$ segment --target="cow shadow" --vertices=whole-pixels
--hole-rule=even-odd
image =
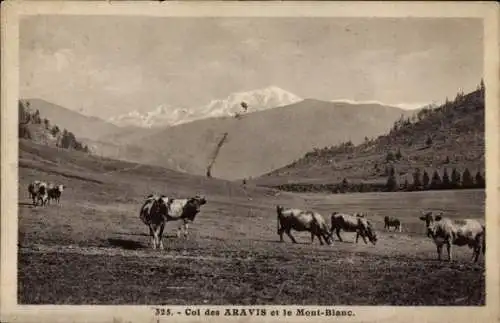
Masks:
[[[118,235],[133,236],[138,236],[149,237],[151,236],[147,233],[138,233],[120,232],[115,232],[113,233]],[[164,233],[162,237],[163,238],[177,238],[177,235],[175,234],[168,234]]]
[[[33,208],[34,206],[32,202],[18,202],[18,206],[23,207]]]
[[[132,240],[120,239],[114,238],[110,238],[106,241],[112,246],[117,247],[128,250],[133,250],[142,249],[146,248],[146,246],[139,242]]]
[[[149,234],[145,233],[137,233],[121,232],[114,232],[114,234],[122,235],[135,236],[149,236]]]

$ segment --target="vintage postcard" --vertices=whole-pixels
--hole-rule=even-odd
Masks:
[[[1,322],[303,322],[491,322],[499,320],[498,165],[499,95],[498,5],[491,2],[231,2],[9,1],[2,3],[1,206],[2,221]]]

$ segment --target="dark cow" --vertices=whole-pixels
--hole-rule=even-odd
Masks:
[[[323,217],[318,213],[310,211],[305,211],[298,209],[287,209],[285,210],[283,206],[278,205],[276,208],[277,212],[277,233],[280,237],[280,242],[283,242],[283,233],[285,232],[294,243],[298,243],[297,242],[291,233],[292,229],[300,232],[305,231],[311,232],[311,244],[313,241],[316,235],[323,246],[323,239],[327,244],[331,244],[327,225]]]
[[[367,236],[369,240],[374,246],[377,241],[377,237],[373,227],[370,221],[364,216],[354,216],[349,214],[345,214],[334,212],[331,216],[331,228],[330,235],[333,240],[333,232],[336,231],[336,234],[340,241],[344,241],[343,240],[340,235],[340,231],[342,230],[346,232],[356,232],[356,243],[358,243],[359,236],[361,236],[366,245],[367,243],[366,238]]]
[[[394,227],[395,230],[399,230],[400,233],[402,230],[402,225],[400,220],[394,217],[385,216],[384,219],[384,229],[390,230],[391,227]]]
[[[33,202],[33,206],[34,204],[36,207],[37,201],[37,196],[39,189],[40,185],[42,182],[38,180],[36,180],[34,181],[28,185],[28,191],[29,195]]]
[[[60,203],[60,198],[62,193],[64,189],[64,185],[60,184],[61,185],[52,186],[54,185],[49,185],[48,189],[48,193],[49,203],[51,199],[52,200],[57,201],[55,202]]]
[[[443,216],[442,212],[434,216],[432,212],[422,212],[422,216],[418,218],[425,222],[428,237],[432,238],[437,248],[438,260],[441,260],[442,248],[445,244],[447,248],[448,260],[452,262],[452,246],[469,246],[473,251],[471,261],[477,262],[482,249],[483,256],[484,256],[486,245],[485,226],[478,221],[473,219],[453,220]]]
[[[184,235],[187,236],[188,223],[193,222],[196,215],[200,210],[201,205],[206,204],[207,200],[203,197],[197,196],[187,199],[179,199],[169,198],[163,195],[148,195],[140,211],[140,218],[149,228],[150,234],[152,238],[152,244],[154,249],[158,248],[163,249],[162,236],[166,222],[172,221],[181,220],[185,230]],[[180,228],[179,226],[178,237],[180,236]]]

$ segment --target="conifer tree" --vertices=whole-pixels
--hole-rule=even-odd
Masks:
[[[423,177],[423,184],[422,182],[424,189],[427,189],[429,185],[430,179],[428,174],[426,170],[424,170]]]
[[[430,187],[433,189],[438,189],[441,187],[442,183],[441,178],[438,171],[436,169],[433,174]]]

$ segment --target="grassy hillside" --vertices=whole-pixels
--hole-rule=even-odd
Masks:
[[[485,166],[484,154],[485,150],[484,135],[485,128],[484,117],[484,89],[479,89],[466,95],[458,94],[456,99],[437,108],[420,110],[413,118],[403,118],[397,121],[386,135],[379,136],[376,140],[368,140],[358,145],[347,143],[333,147],[313,150],[291,164],[273,171],[253,181],[253,184],[275,186],[294,183],[309,184],[311,188],[318,184],[339,184],[344,178],[351,183],[378,183],[385,184],[392,168],[394,169],[396,180],[402,184],[406,179],[410,185],[413,181],[413,172],[418,168],[422,173],[426,171],[430,177],[436,169],[441,176],[446,168],[449,175],[454,167],[461,173],[468,167],[473,176],[477,171],[484,172]]]
[[[120,131],[120,127],[114,125],[96,117],[86,116],[55,104],[41,99],[33,98],[19,100],[26,106],[29,101],[29,107],[33,110],[38,110],[43,117],[50,120],[61,128],[70,129],[78,138],[83,139],[97,140],[103,136]]]
[[[64,129],[40,113],[40,111],[32,108],[29,102],[25,102],[19,101],[18,106],[18,132],[19,138],[30,140],[44,145],[66,149],[81,151],[88,153],[89,151],[88,147],[75,137],[73,133],[65,128]]]
[[[287,164],[303,155],[312,147],[336,144],[349,139],[356,143],[362,142],[365,136],[372,137],[380,134],[403,114],[408,113],[401,109],[373,104],[364,104],[356,105],[345,103],[335,103],[308,99],[292,105],[249,114],[239,118],[212,118],[172,127],[147,135],[127,140],[128,144],[148,149],[138,160],[124,152],[124,156],[113,156],[167,167],[195,174],[204,174],[220,138],[227,132],[228,137],[219,154],[212,169],[212,176],[232,180],[245,177],[257,176]]]
[[[76,151],[70,151],[38,144],[28,140],[20,139],[19,148],[19,167],[25,171],[37,173],[42,172],[44,177],[55,178],[65,181],[72,181],[83,182],[102,193],[102,200],[107,196],[106,189],[118,190],[125,193],[124,198],[140,203],[147,194],[154,192],[179,196],[192,195],[197,193],[206,195],[211,197],[218,196],[241,198],[245,199],[252,195],[261,196],[274,196],[277,191],[273,189],[256,187],[228,181],[183,173],[157,166],[146,165],[100,157]],[[72,185],[68,185],[70,190]]]

